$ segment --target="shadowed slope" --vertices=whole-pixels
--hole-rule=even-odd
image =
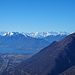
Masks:
[[[72,66],[72,67],[63,72],[64,73],[62,73],[58,75],[75,75],[75,66]]]

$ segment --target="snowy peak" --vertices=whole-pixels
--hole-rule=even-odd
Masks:
[[[6,36],[8,34],[6,33],[5,33],[1,36]]]
[[[10,36],[11,36],[15,33],[9,32],[8,33],[4,33],[3,36],[9,35]]]
[[[0,36],[13,36],[15,34],[12,32],[6,32],[2,35]]]
[[[14,34],[12,32],[8,35],[12,36]]]
[[[21,33],[15,32],[5,32],[4,34],[0,34],[2,36],[17,36],[21,35],[27,37],[27,35]]]

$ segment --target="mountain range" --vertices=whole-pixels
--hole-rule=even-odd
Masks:
[[[71,75],[75,75],[74,69],[75,68],[71,66],[75,66],[75,33],[74,33],[72,34],[71,34],[66,37],[60,41],[57,42],[57,41],[52,42],[51,44],[43,49],[38,53],[33,56],[25,61],[24,61],[17,66],[14,71],[14,75],[66,75],[70,75],[71,74],[69,71],[71,69],[73,74]],[[68,70],[68,73],[66,74],[66,73]],[[9,73],[8,73],[9,75],[11,74]],[[65,74],[63,74],[64,72]],[[69,72],[70,74],[68,74]]]
[[[50,31],[52,32],[33,32],[35,33],[31,32],[32,33],[22,32],[21,34],[27,35],[34,38],[43,38],[51,35],[55,36],[59,35],[63,36],[64,35],[68,35],[70,33],[64,32],[56,32]],[[14,32],[6,32],[2,31],[1,30],[0,35],[8,34],[11,35],[9,34]],[[13,35],[13,34],[12,33],[12,35]]]
[[[22,33],[27,35],[31,37],[38,38],[43,38],[51,35],[55,36],[59,35],[63,36],[61,35],[68,35],[70,33],[64,32],[56,32],[50,31],[52,32],[40,32],[30,33],[26,33],[22,32]]]
[[[11,32],[10,33],[6,33],[2,35],[0,35],[0,49],[2,50],[6,49],[4,50],[9,50],[7,49],[12,50],[39,50],[48,45],[49,45],[49,42],[42,39],[39,39],[38,37],[38,39],[27,36],[27,35],[16,32],[12,32],[14,33]]]
[[[58,34],[60,33],[57,34],[56,32],[56,35],[54,31],[54,33],[52,32],[48,33],[50,32],[45,33],[47,32],[43,32],[43,35],[42,33],[38,33],[36,36],[36,34],[35,32],[36,38],[33,37],[35,36],[30,36],[34,34],[31,33],[30,35],[24,34],[26,33],[12,32],[0,32],[0,49],[2,50],[6,50],[4,49],[9,50],[7,49],[11,50],[15,49],[13,50],[40,50],[45,47],[47,46],[54,41],[58,41],[62,39],[63,38],[64,38],[69,34],[65,32],[66,33],[62,33]],[[41,37],[37,38],[37,36],[39,36]],[[41,36],[40,35],[42,34],[42,39]]]

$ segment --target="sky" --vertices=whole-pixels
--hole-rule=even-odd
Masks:
[[[57,32],[61,31],[64,32],[62,31],[71,32],[69,33],[75,32],[75,0],[0,0],[0,31],[18,32],[41,32],[45,31],[49,32],[52,31]]]

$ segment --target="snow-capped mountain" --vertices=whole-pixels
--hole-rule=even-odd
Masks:
[[[54,36],[61,35],[59,36],[66,35],[66,36],[70,33],[64,32],[54,32],[50,31],[52,32],[41,32],[29,33],[24,32],[20,33],[16,32],[0,32],[1,37],[2,36],[6,36],[6,35],[10,36],[14,36],[19,34],[23,34],[26,38],[27,36],[27,35],[31,37],[38,38],[43,38],[51,35]]]
[[[5,32],[5,33],[0,35],[0,50],[39,50],[45,47],[50,44],[49,42],[43,39],[35,38],[31,37],[21,33],[15,32]]]
[[[30,49],[31,50],[36,49],[34,50],[39,50],[47,46],[54,41],[60,41],[60,40],[68,35],[68,33],[64,32],[66,33],[62,32],[58,32],[60,33],[54,32],[43,32],[29,33],[25,33],[11,32],[0,32],[0,49],[16,49],[25,50],[29,50]]]
[[[63,36],[61,35],[68,35],[70,33],[64,32],[54,32],[50,31],[52,32],[39,32],[31,33],[27,33],[21,32],[24,34],[26,34],[31,37],[38,38],[43,38],[51,35],[55,36],[59,35]]]
[[[17,32],[0,32],[0,35],[3,36],[16,36],[21,35],[27,37],[27,36],[28,35]]]
[[[4,33],[6,33],[8,32],[2,31],[1,30],[0,35],[6,34]]]

